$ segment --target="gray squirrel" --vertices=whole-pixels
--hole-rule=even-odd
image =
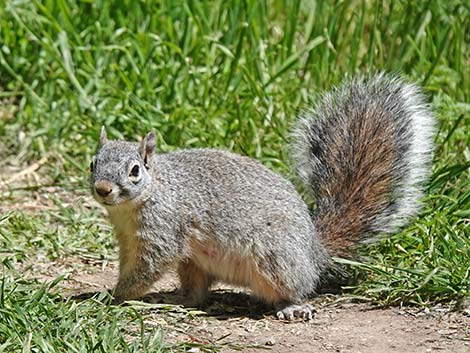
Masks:
[[[119,243],[119,278],[113,294],[116,302],[140,298],[170,266],[177,264],[182,291],[190,305],[200,305],[206,298],[211,284],[218,280],[247,287],[258,297],[275,306],[279,319],[312,319],[313,307],[304,301],[317,291],[323,277],[334,267],[332,256],[351,256],[355,244],[383,233],[393,233],[419,211],[419,200],[429,172],[433,149],[434,119],[419,88],[395,76],[376,74],[351,79],[324,95],[314,107],[301,115],[292,137],[292,152],[295,170],[315,197],[315,209],[312,215],[293,184],[253,159],[225,151],[212,149],[193,149],[157,154],[155,134],[150,133],[139,143],[108,140],[104,128],[101,132],[99,148],[90,165],[92,194],[107,210]]]

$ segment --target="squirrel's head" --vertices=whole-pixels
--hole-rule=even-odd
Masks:
[[[92,193],[96,200],[107,208],[120,205],[128,202],[133,203],[138,203],[142,200],[143,192],[150,184],[151,178],[149,171],[153,162],[153,157],[155,150],[156,143],[154,134],[150,133],[144,138],[140,144],[123,141],[108,141],[104,127],[101,132],[99,147],[97,152],[90,164]]]

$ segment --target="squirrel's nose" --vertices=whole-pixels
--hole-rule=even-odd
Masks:
[[[108,195],[112,192],[112,183],[111,183],[107,181],[98,181],[94,183],[94,188],[96,192],[99,196],[104,197]]]

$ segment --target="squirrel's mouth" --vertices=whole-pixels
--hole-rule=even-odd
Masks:
[[[135,206],[135,204],[131,201],[133,200],[124,199],[121,199],[117,200],[112,200],[114,201],[108,200],[99,200],[98,202],[103,206],[109,211],[113,211],[119,209],[123,207]]]
[[[93,193],[94,198],[102,205],[108,208],[111,207],[117,207],[121,205],[130,201],[132,202],[132,199],[129,198],[119,194],[115,195],[109,195],[104,197],[99,195],[95,193]]]
[[[108,207],[117,206],[126,201],[126,200],[123,199],[119,197],[111,197],[111,196],[104,198],[97,195],[95,195],[95,199],[101,204],[104,206]]]
[[[117,195],[109,195],[104,197],[100,195],[99,195],[95,192],[93,192],[93,195],[96,201],[105,206],[112,206],[117,205],[121,202],[119,202],[119,198],[115,197]]]

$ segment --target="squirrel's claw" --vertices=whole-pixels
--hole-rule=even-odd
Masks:
[[[297,318],[305,320],[305,321],[312,320],[316,312],[315,308],[309,304],[305,304],[301,305],[290,305],[286,307],[281,310],[277,311],[276,315],[278,319],[283,320],[292,321]]]

